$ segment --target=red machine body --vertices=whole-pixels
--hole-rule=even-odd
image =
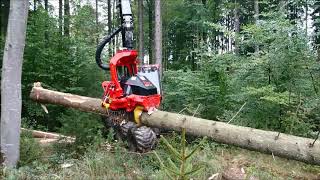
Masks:
[[[135,108],[139,106],[143,107],[143,111],[149,111],[155,108],[159,107],[161,100],[161,94],[143,95],[138,95],[133,93],[129,94],[126,94],[123,88],[123,84],[121,84],[122,79],[126,79],[138,76],[138,62],[137,57],[138,53],[134,50],[119,50],[112,58],[109,65],[110,69],[110,75],[111,81],[104,81],[102,84],[103,90],[104,88],[103,104],[106,108],[113,110],[118,110],[123,109],[128,112],[132,112]],[[153,84],[147,79],[142,81],[145,86],[150,86]],[[119,74],[121,69],[125,73]]]

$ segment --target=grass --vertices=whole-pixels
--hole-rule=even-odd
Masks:
[[[140,154],[127,151],[122,143],[113,142],[111,143],[106,143],[97,147],[88,148],[84,154],[78,155],[73,151],[69,151],[68,146],[49,146],[43,147],[43,154],[34,161],[17,169],[4,169],[2,175],[2,179],[21,179],[25,180],[44,179],[113,179],[168,179],[164,171],[160,168],[157,160],[153,153]],[[260,153],[220,144],[211,141],[207,141],[200,152],[194,155],[192,163],[205,165],[202,171],[194,175],[193,179],[207,179],[214,174],[219,173],[220,177],[225,172],[231,167],[243,168],[247,177],[253,177],[257,179],[320,179],[320,166],[310,165],[292,160],[289,160]],[[180,137],[173,133],[165,136],[173,146],[179,148],[179,143]],[[166,158],[167,154],[167,150],[165,145],[160,143],[156,151],[162,158]],[[187,149],[193,149],[201,139],[193,138],[188,140]]]

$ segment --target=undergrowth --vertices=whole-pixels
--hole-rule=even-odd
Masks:
[[[22,150],[20,166],[18,169],[3,169],[2,176],[3,179],[21,179],[25,180],[44,179],[168,179],[168,175],[157,159],[153,152],[142,154],[127,151],[124,144],[113,139],[112,130],[106,140],[105,138],[103,144],[87,146],[83,154],[77,155],[74,147],[66,144],[58,144],[51,146],[40,147],[39,145],[34,146],[36,142],[22,144]],[[201,149],[196,153],[192,157],[188,165],[201,165],[201,171],[192,175],[192,179],[205,179],[217,173],[221,176],[222,173],[232,165],[243,168],[248,176],[246,177],[255,177],[259,179],[285,179],[289,178],[294,179],[314,179],[319,177],[320,173],[320,167],[306,164],[299,162],[280,158],[237,148],[231,146],[218,144],[212,141],[208,140],[204,143],[200,143],[203,139],[195,137],[186,137],[185,142],[185,148],[191,150],[196,148],[201,144]],[[156,151],[160,158],[167,161],[170,156],[168,152],[168,144],[180,151],[182,147],[181,144],[183,137],[174,132],[164,135],[167,142],[161,141],[156,149]],[[26,136],[27,140],[23,138],[22,142],[31,142],[30,136]],[[25,150],[29,152],[44,152],[39,154],[35,153],[27,153]]]

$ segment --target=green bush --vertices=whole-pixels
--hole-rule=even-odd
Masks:
[[[31,133],[29,132],[23,132],[21,133],[20,144],[20,158],[18,164],[18,166],[26,166],[26,165],[30,166],[30,164],[41,159],[43,155],[43,149],[37,141],[33,138]]]
[[[76,151],[80,153],[85,151],[88,148],[94,148],[100,145],[103,139],[102,136],[101,131],[103,127],[103,125],[101,122],[101,117],[97,115],[90,114],[74,110],[69,110],[64,114],[63,114],[58,118],[62,125],[62,126],[59,131],[63,134],[66,135],[71,136],[76,138],[75,143],[74,143],[68,146],[71,147]]]

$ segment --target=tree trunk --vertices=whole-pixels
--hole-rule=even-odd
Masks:
[[[254,0],[254,15],[255,25],[258,26],[259,16],[259,12],[260,14],[259,9],[259,0]],[[259,53],[259,44],[256,43],[255,46],[255,53]]]
[[[33,5],[33,11],[36,11],[37,7],[37,0],[34,0]]]
[[[160,68],[159,67],[160,73],[160,78],[162,75],[162,27],[161,10],[161,0],[155,0],[155,31],[154,35],[155,45],[155,60],[156,64],[159,64]]]
[[[48,47],[49,37],[48,27],[48,23],[46,20],[45,25],[46,29],[45,30],[45,43],[46,41],[45,45],[46,49]],[[44,0],[44,4],[46,13],[49,15],[48,0]]]
[[[59,0],[59,32],[62,37],[63,26],[63,22],[62,24],[63,18],[63,13],[62,8],[63,10],[63,4],[62,0]]]
[[[239,35],[240,31],[240,24],[239,9],[239,3],[235,3],[234,12],[234,28],[236,36],[237,37]],[[235,54],[239,55],[239,44],[237,38],[235,38]]]
[[[45,11],[48,12],[48,0],[44,0]]]
[[[153,36],[154,38],[153,33],[153,9],[154,5],[153,7],[154,0],[147,0],[148,8],[148,19],[149,33],[148,37],[149,41],[148,46],[149,44],[148,50],[149,60],[149,64],[153,64],[154,63],[153,50]]]
[[[141,119],[143,123],[149,126],[179,131],[185,127],[188,134],[199,136],[206,136],[218,142],[233,145],[252,150],[258,151],[304,162],[312,164],[316,164],[320,165],[320,143],[316,142],[312,147],[311,145],[315,140],[284,134],[280,134],[279,137],[277,132],[267,131],[233,125],[225,123],[202,119],[189,116],[161,111],[157,111],[150,115],[143,113]],[[35,101],[41,103],[49,103],[77,109],[82,111],[96,113],[106,116],[107,112],[101,105],[101,100],[99,99],[80,96],[44,89],[40,85],[39,83],[35,83],[35,87],[31,90],[30,98]]]
[[[144,17],[143,15],[144,13],[143,0],[138,0],[138,13],[139,29],[139,53],[140,65],[144,64],[144,34],[143,30],[144,22]]]
[[[99,42],[99,18],[98,14],[99,16],[98,11],[98,0],[95,0],[95,5],[96,11],[95,9],[96,24],[96,43],[98,46]]]
[[[317,51],[317,61],[320,62],[320,3],[319,1],[315,1],[313,4],[312,20],[313,20],[314,35],[315,43],[314,41],[315,48]]]
[[[71,36],[70,35],[70,7],[69,0],[64,0],[64,35],[67,37]]]
[[[308,38],[308,17],[309,13],[308,15],[309,5],[308,0],[305,0],[305,30],[306,38]]]
[[[26,30],[29,4],[28,0],[20,1],[15,0],[10,2],[10,10],[6,40],[5,48],[4,52],[2,69],[1,90],[1,152],[4,156],[5,159],[4,164],[9,167],[16,167],[19,157],[20,130],[22,101],[21,103],[21,83],[22,65],[25,42]]]
[[[111,4],[111,0],[108,0],[108,34],[111,34],[112,30],[112,12],[111,14],[112,9]],[[108,49],[109,56],[112,56],[113,54],[113,50],[111,45],[112,44],[114,45],[113,41],[114,42],[113,40],[111,44],[110,44],[109,45],[109,51]]]

